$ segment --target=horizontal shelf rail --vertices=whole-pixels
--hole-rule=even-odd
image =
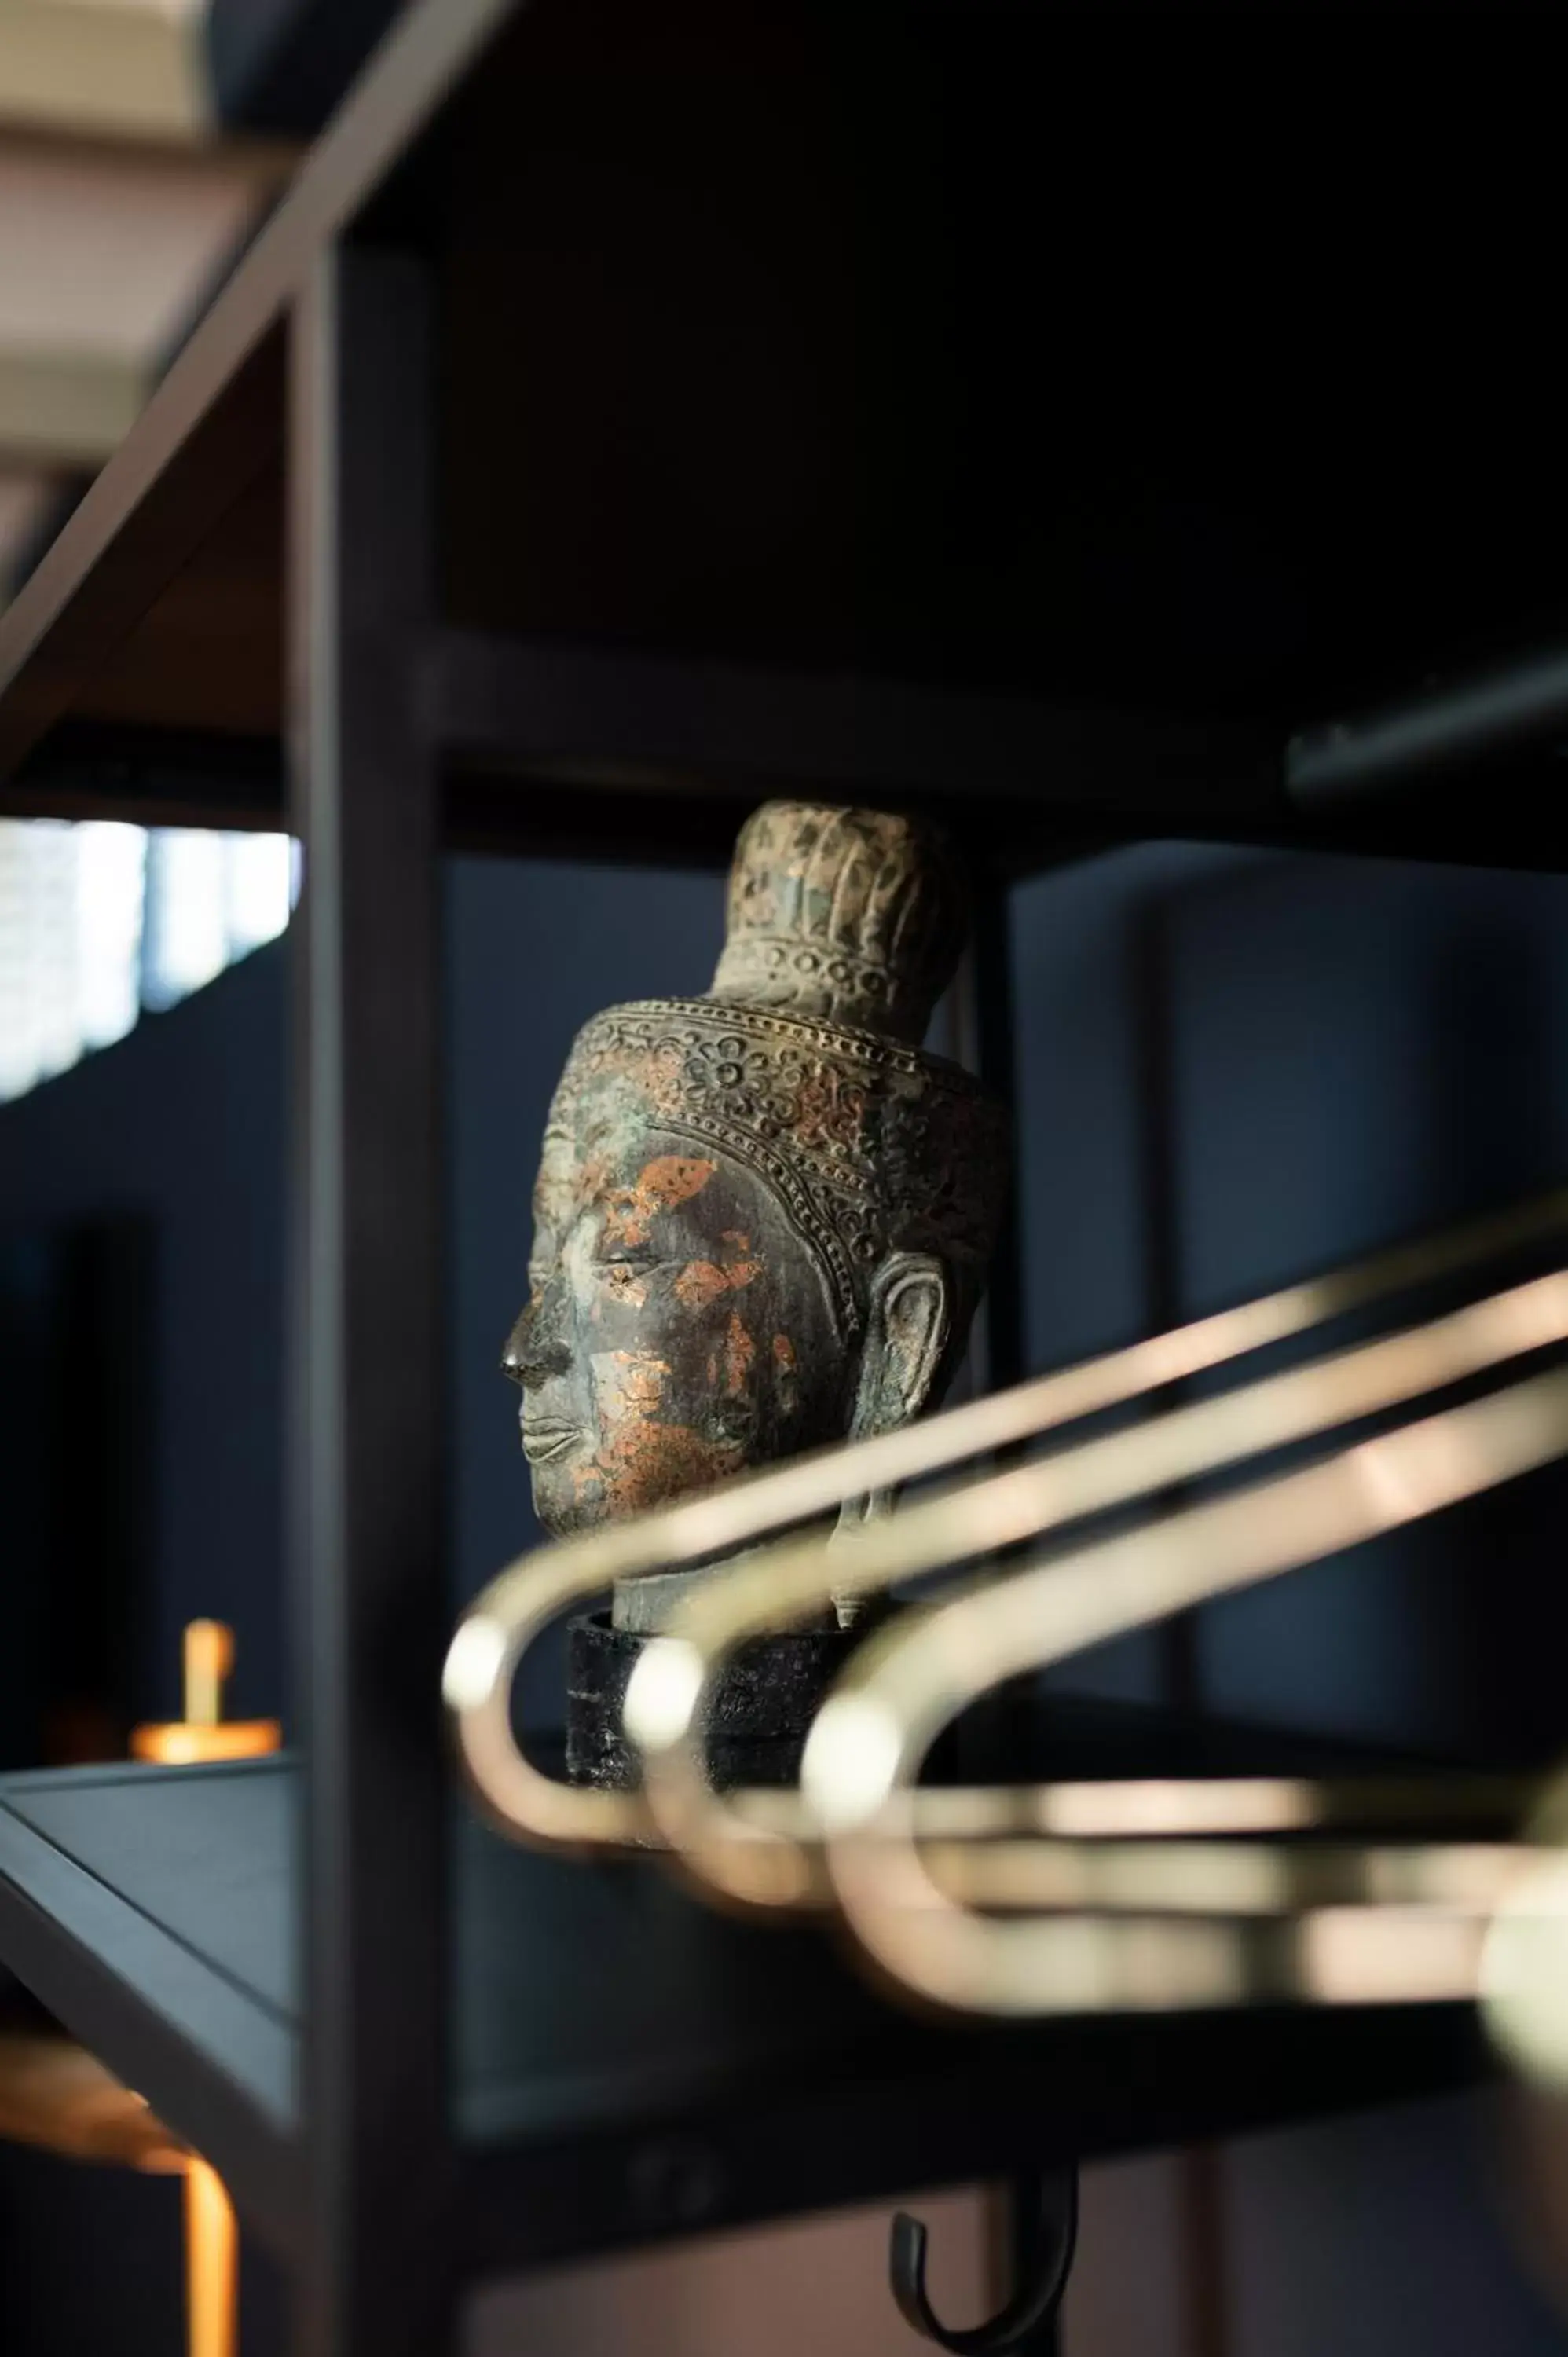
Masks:
[[[1568,749],[1568,653],[1559,649],[1384,708],[1357,719],[1326,724],[1297,733],[1287,748],[1285,775],[1289,796],[1303,810],[1329,809],[1487,765],[1494,769],[1534,751]]]
[[[786,672],[446,629],[435,633],[424,663],[423,692],[431,736],[449,755],[544,768],[568,779],[574,764],[602,778],[640,778],[653,784],[696,775],[755,792],[777,786],[957,800],[977,795],[1096,820],[1133,812],[1152,825],[1283,816],[1273,736],[1251,724],[1152,718],[990,692],[842,673]]]

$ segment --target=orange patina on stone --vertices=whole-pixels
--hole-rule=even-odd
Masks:
[[[660,1421],[671,1371],[667,1361],[647,1354],[621,1351],[605,1354],[595,1364],[599,1372],[600,1436],[591,1460],[573,1469],[573,1483],[580,1501],[599,1501],[617,1517],[644,1511],[682,1492],[720,1480],[737,1469],[742,1452],[736,1444],[708,1437],[685,1425]]]
[[[609,1196],[606,1222],[606,1238],[632,1247],[648,1242],[652,1220],[661,1211],[674,1207],[700,1193],[714,1174],[714,1161],[678,1156],[663,1156],[647,1163],[634,1185],[616,1190]]]
[[[728,1291],[739,1289],[750,1284],[761,1273],[758,1262],[741,1262],[726,1266],[709,1261],[694,1261],[682,1269],[674,1285],[675,1296],[684,1304],[695,1308],[706,1307]]]
[[[746,1391],[756,1352],[756,1346],[738,1312],[732,1310],[727,1324],[725,1345],[725,1391],[737,1396]]]

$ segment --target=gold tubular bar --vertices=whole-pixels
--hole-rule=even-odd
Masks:
[[[850,1498],[898,1485],[1001,1450],[1326,1322],[1351,1310],[1544,1238],[1568,1223],[1568,1189],[1558,1189],[1527,1205],[1367,1260],[868,1441],[829,1449],[623,1524],[612,1526],[521,1557],[482,1592],[460,1620],[448,1652],[443,1684],[461,1759],[478,1798],[501,1829],[545,1846],[621,1846],[657,1838],[642,1795],[575,1790],[542,1773],[522,1756],[512,1738],[509,1700],[518,1664],[535,1638],[567,1606],[607,1590],[618,1578],[702,1561],[825,1513]]]
[[[1468,2001],[1482,1995],[1490,1920],[1422,1909],[1322,1908],[1280,1921],[1058,1916],[1024,1926],[958,1918],[991,1936],[1028,1931],[1029,1955],[990,1966],[983,1976],[934,1941],[935,1921],[918,1910],[898,1912],[899,1936],[868,1951],[896,1986],[946,2007],[1014,2016],[1215,2010],[1280,2000],[1359,2006]]]
[[[883,1970],[933,2001],[981,2012],[1020,2014],[1230,2004],[1286,1994],[1331,2002],[1405,2001],[1476,1993],[1487,1924],[1479,1915],[1411,1906],[1316,1907],[1269,1929],[1233,1921],[1109,1921],[1100,1914],[1009,1921],[983,1919],[950,1902],[933,1882],[909,1830],[908,1789],[933,1738],[971,1700],[1010,1675],[1058,1662],[1081,1647],[1356,1544],[1520,1475],[1568,1451],[1568,1372],[1524,1380],[1480,1402],[1443,1412],[1295,1473],[1172,1515],[1152,1530],[1104,1541],[928,1613],[913,1627],[871,1640],[819,1715],[807,1746],[802,1782],[829,1834],[825,1856],[836,1896],[856,1940]]]
[[[1494,1914],[1541,1860],[1542,1847],[1528,1843],[1301,1846],[1239,1841],[1119,1842],[1098,1847],[1086,1843],[1022,1838],[993,1841],[946,1840],[922,1845],[920,1856],[938,1903],[978,1910],[1233,1917],[1283,1917],[1332,1906],[1430,1908],[1481,1918]]]
[[[1512,1828],[1523,1821],[1541,1797],[1541,1778],[1515,1774],[1316,1780],[1289,1777],[1137,1779],[989,1787],[931,1787],[893,1794],[882,1813],[883,1821],[924,1840],[971,1841],[1032,1835],[1103,1841],[1339,1830],[1370,1822],[1386,1830],[1395,1825],[1451,1833],[1459,1823]],[[727,1795],[736,1813],[763,1831],[792,1838],[802,1826],[802,1802],[796,1791],[757,1788]]]
[[[665,1639],[642,1654],[626,1697],[627,1728],[643,1749],[647,1801],[656,1824],[698,1876],[727,1895],[754,1904],[793,1905],[826,1900],[824,1869],[811,1847],[815,1816],[802,1801],[792,1830],[767,1832],[753,1813],[712,1790],[703,1769],[704,1704],[727,1657],[745,1640],[816,1607],[832,1587],[885,1587],[892,1578],[949,1566],[980,1551],[1043,1534],[1078,1518],[1412,1400],[1568,1336],[1568,1275],[1557,1274],[1480,1301],[1439,1319],[1272,1378],[912,1506],[902,1515],[829,1548],[820,1540],[791,1543],[742,1564],[690,1599]],[[1013,1587],[1017,1571],[984,1587]]]

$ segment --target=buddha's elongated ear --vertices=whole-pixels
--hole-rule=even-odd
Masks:
[[[858,1383],[849,1437],[859,1440],[895,1429],[916,1418],[930,1401],[951,1335],[952,1313],[950,1280],[941,1264],[931,1256],[899,1253],[884,1262],[873,1285]],[[841,1507],[838,1527],[842,1532],[859,1527],[891,1512],[891,1493],[879,1491]]]
[[[857,1440],[897,1428],[916,1418],[928,1404],[950,1336],[951,1316],[949,1279],[940,1263],[930,1256],[902,1253],[890,1255],[879,1268],[872,1287],[859,1381],[849,1437]]]

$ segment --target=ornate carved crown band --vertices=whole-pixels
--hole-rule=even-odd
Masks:
[[[640,1002],[614,1007],[593,1019],[578,1035],[557,1092],[550,1125],[579,1137],[594,1124],[593,1097],[634,1092],[650,1122],[680,1137],[720,1146],[765,1180],[823,1268],[846,1340],[864,1329],[871,1278],[889,1251],[930,1252],[944,1262],[960,1290],[954,1326],[961,1333],[981,1288],[1001,1209],[1005,1121],[1002,1107],[960,1068],[890,1039],[811,1017],[710,998]]]

